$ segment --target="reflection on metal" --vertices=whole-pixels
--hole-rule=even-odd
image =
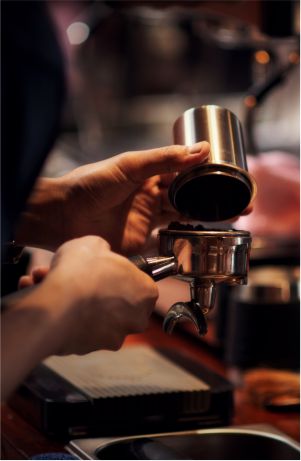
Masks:
[[[232,112],[224,108],[214,105],[204,105],[204,106],[188,109],[176,121],[174,125],[174,139],[176,144],[191,145],[201,140],[207,140],[211,145],[209,163],[219,164],[226,163],[232,166],[247,170],[247,166],[241,127],[239,120]]]
[[[191,320],[197,328],[200,335],[206,334],[207,330],[205,315],[214,307],[216,292],[216,284],[225,283],[229,285],[242,285],[247,283],[247,277],[251,245],[251,238],[250,233],[243,231],[191,231],[166,229],[159,232],[159,251],[162,256],[175,256],[178,262],[178,269],[177,278],[190,283],[191,301],[175,303],[168,312],[163,325],[164,331],[171,333],[176,323],[182,320]]]
[[[267,459],[300,459],[300,448],[299,444],[273,426],[266,424],[257,424],[225,428],[203,429],[142,435],[119,437],[105,437],[99,438],[81,439],[70,441],[66,448],[71,453],[83,459],[108,459],[108,451],[104,457],[101,452],[108,447],[113,447],[120,443],[124,456],[125,450],[125,443],[132,444],[146,437],[160,441],[167,437],[174,438],[174,443],[178,450],[173,453],[177,455],[182,439],[184,455],[188,459],[251,459],[262,459],[264,453]],[[197,458],[188,452],[191,446],[192,452],[199,454]],[[202,450],[206,456],[200,458],[200,451]]]
[[[241,280],[244,282],[247,276],[251,239],[250,232],[231,230],[212,231],[208,230],[200,231],[186,231],[166,229],[159,230],[159,254],[163,256],[176,256],[178,263],[178,276],[187,280],[193,281],[195,278],[205,280],[211,280],[215,283],[224,282],[237,284]]]
[[[183,171],[174,180],[169,190],[169,197],[172,204],[179,212],[190,218],[202,221],[222,221],[230,219],[242,213],[254,198],[256,194],[256,183],[247,170],[247,165],[241,126],[239,120],[230,110],[214,105],[206,105],[189,109],[177,119],[174,125],[174,140],[176,144],[191,145],[202,140],[207,140],[210,144],[210,155],[206,162]]]
[[[169,311],[166,316],[163,323],[163,328],[166,333],[171,334],[175,326],[178,321],[187,320],[191,321],[195,326],[201,336],[207,334],[207,325],[205,317],[202,309],[200,305],[193,301],[188,302],[179,302],[174,304]]]

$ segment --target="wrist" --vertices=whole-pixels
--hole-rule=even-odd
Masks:
[[[56,354],[62,349],[62,345],[68,333],[67,327],[64,321],[64,308],[57,309],[60,305],[59,292],[53,293],[48,291],[50,287],[42,282],[41,284],[32,288],[22,290],[19,292],[3,298],[3,307],[1,317],[1,337],[2,349],[1,372],[1,390],[2,394],[1,398],[5,400],[9,395],[34,367],[43,360],[50,355]]]
[[[31,288],[24,289],[12,295],[7,296],[3,301],[3,311],[2,315],[3,335],[5,336],[6,330],[5,326],[7,322],[14,325],[15,336],[14,340],[15,344],[22,348],[23,352],[27,347],[31,349],[30,355],[33,362],[33,366],[50,355],[59,353],[68,328],[71,306],[74,301],[71,290],[67,290],[62,287],[55,278],[47,276],[43,282]],[[24,345],[24,338],[26,338],[26,343]],[[20,334],[23,330],[24,334]]]
[[[16,245],[21,246],[30,246],[42,248],[53,251],[65,241],[66,200],[68,195],[67,186],[61,178],[41,178],[37,182],[33,192],[29,198],[25,211],[22,213],[16,233],[15,237]]]

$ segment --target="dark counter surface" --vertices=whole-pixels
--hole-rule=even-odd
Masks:
[[[60,452],[64,451],[65,442],[49,439],[18,415],[16,411],[12,410],[8,404],[3,404],[2,409],[2,427],[1,436],[2,440],[1,449],[2,459],[27,459],[37,454],[48,452]],[[171,337],[162,332],[162,318],[154,317],[146,334],[133,335],[128,338],[123,347],[132,344],[145,343],[156,347],[171,348],[183,352],[190,358],[222,376],[229,378],[229,370],[218,357],[214,350],[194,337],[182,332],[174,332]],[[300,417],[299,412],[271,412],[254,404],[247,393],[245,387],[236,388],[234,395],[235,401],[235,412],[232,425],[245,425],[263,423],[272,425],[295,440],[299,442],[300,432]]]

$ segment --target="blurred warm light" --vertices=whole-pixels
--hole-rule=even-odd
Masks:
[[[255,60],[260,64],[265,64],[269,63],[270,59],[270,56],[268,52],[264,50],[257,50],[255,54]]]
[[[86,41],[90,33],[90,29],[88,25],[86,23],[80,22],[75,22],[71,24],[70,24],[66,31],[70,44],[74,45],[78,45],[81,44]]]
[[[300,60],[300,58],[299,53],[295,52],[291,52],[289,55],[289,61],[294,64],[298,64]]]
[[[257,102],[256,97],[252,95],[249,95],[245,97],[244,102],[245,106],[249,108],[252,108],[256,106]]]

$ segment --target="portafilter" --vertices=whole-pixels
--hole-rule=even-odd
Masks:
[[[209,158],[206,162],[185,170],[176,176],[169,189],[169,198],[174,208],[186,218],[203,223],[228,220],[237,216],[247,208],[256,194],[256,183],[248,172],[241,127],[238,119],[232,112],[217,106],[203,106],[190,109],[177,119],[174,125],[174,141],[178,144],[191,145],[201,140],[209,141],[211,148]],[[176,323],[182,320],[190,320],[195,324],[201,336],[207,332],[206,315],[214,305],[217,284],[224,283],[231,285],[245,285],[247,281],[251,243],[250,232],[238,230],[219,230],[205,229],[202,224],[195,226],[190,224],[172,223],[166,229],[161,229],[158,235],[160,256],[152,258],[134,257],[133,262],[156,280],[172,275],[190,284],[191,301],[176,302],[167,313],[163,325],[164,331],[171,333]]]

